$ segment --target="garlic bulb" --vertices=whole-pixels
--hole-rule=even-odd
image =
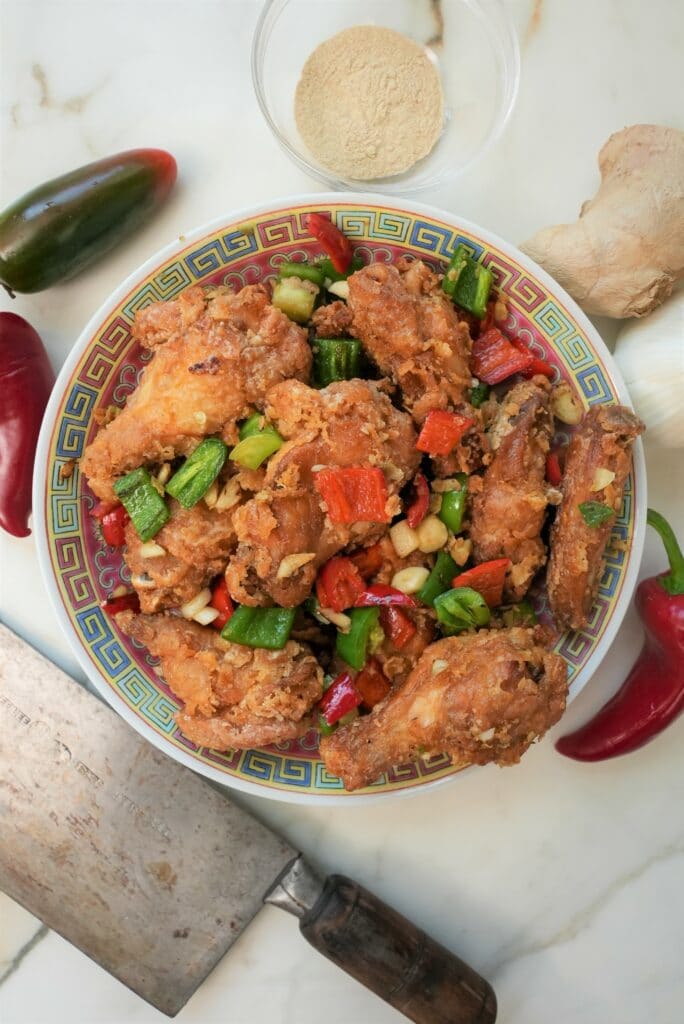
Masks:
[[[633,319],[623,328],[618,336],[614,355],[629,391],[635,410],[647,426],[646,439],[669,448],[684,447],[684,290],[680,290],[654,312],[643,319]]]

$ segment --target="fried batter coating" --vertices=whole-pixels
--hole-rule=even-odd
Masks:
[[[544,647],[544,630],[513,628],[447,638],[428,646],[404,684],[374,708],[369,716],[359,718],[321,741],[320,752],[328,771],[341,777],[347,790],[354,790],[370,784],[389,768],[423,753],[449,753],[457,765],[496,763],[506,765],[516,764],[528,747],[559,719],[565,707],[567,688],[567,668],[562,658]]]
[[[472,500],[470,536],[473,542],[473,554],[476,563],[507,557],[512,561],[506,576],[504,592],[506,599],[517,602],[524,597],[535,574],[546,561],[546,549],[540,536],[546,511],[548,486],[545,480],[545,465],[553,430],[553,423],[549,405],[550,385],[542,376],[515,385],[503,400],[489,434],[495,453],[484,475],[482,489]]]
[[[263,490],[235,513],[234,521],[240,544],[225,573],[232,598],[247,605],[275,604],[286,607],[298,606],[308,595],[319,567],[337,552],[351,544],[355,546],[377,540],[386,530],[386,524],[368,523],[335,526],[327,516],[314,483],[315,471],[320,467],[370,466],[384,469],[389,496],[388,515],[399,512],[398,490],[414,475],[418,462],[414,431],[409,417],[394,408],[389,400],[371,381],[354,380],[333,383],[319,392],[293,380],[274,386],[267,395],[266,414],[288,442],[269,461]],[[289,556],[302,556],[301,566]]]
[[[314,311],[311,322],[319,338],[335,338],[348,336],[351,332],[353,316],[350,309],[345,302],[340,300],[320,307]]]
[[[161,671],[170,688],[184,703],[184,708],[175,715],[180,729],[192,742],[217,749],[246,748],[293,739],[304,733],[309,725],[306,716],[322,693],[323,672],[307,647],[291,641],[280,651],[254,649],[222,640],[217,631],[173,615],[137,615],[132,612],[122,612],[116,618],[118,627],[148,648],[161,662]]]
[[[546,581],[550,606],[557,624],[561,628],[579,629],[587,622],[604,569],[603,555],[613,526],[614,516],[602,525],[591,527],[585,521],[579,509],[581,503],[589,501],[601,503],[618,513],[622,503],[623,487],[631,467],[631,449],[636,438],[645,429],[644,425],[630,409],[615,405],[597,405],[589,410],[572,439],[567,454],[561,487],[563,497],[551,531],[549,560]],[[597,490],[597,470],[606,470],[609,483]]]
[[[236,421],[246,416],[255,406],[262,408],[267,388],[286,378],[308,379],[312,356],[304,330],[271,305],[264,285],[249,285],[235,295],[225,288],[190,289],[183,302],[163,303],[143,311],[135,335],[142,344],[156,349],[153,359],[144,370],[139,385],[119,415],[98,433],[85,452],[80,465],[96,496],[109,500],[114,499],[113,484],[117,477],[141,465],[192,452],[204,435],[220,434],[229,444],[237,439]],[[197,317],[200,296],[205,309]],[[161,342],[167,331],[169,340]]]

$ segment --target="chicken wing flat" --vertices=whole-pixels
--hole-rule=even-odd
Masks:
[[[550,606],[557,624],[561,628],[579,629],[587,622],[604,569],[603,557],[616,515],[599,525],[589,526],[579,508],[583,502],[597,502],[618,514],[621,506],[624,484],[631,468],[631,451],[634,442],[645,426],[630,409],[622,406],[597,405],[585,415],[569,446],[561,487],[562,497],[551,532],[550,551],[546,580]]]
[[[147,647],[152,654],[160,658],[162,673],[172,691],[184,702],[184,709],[175,715],[179,728],[192,742],[217,749],[246,748],[293,739],[304,733],[310,724],[305,718],[322,693],[323,672],[308,648],[290,640],[282,650],[272,651],[251,648],[222,640],[215,630],[173,615],[137,615],[132,612],[122,612],[116,617],[117,625],[127,634]]]
[[[220,434],[229,444],[237,439],[236,423],[256,406],[262,408],[267,388],[286,378],[308,379],[312,355],[303,330],[270,304],[268,292],[263,285],[249,285],[235,295],[226,288],[190,288],[184,300],[158,304],[142,312],[135,335],[142,345],[154,348],[154,356],[142,375],[139,385],[119,415],[98,433],[85,452],[80,464],[94,493],[102,499],[114,499],[113,484],[117,477],[145,463],[156,462],[192,452],[204,435]],[[204,308],[198,316],[200,300]]]
[[[504,593],[507,599],[517,602],[523,598],[535,574],[546,561],[546,550],[540,535],[547,505],[548,486],[545,480],[545,463],[553,432],[553,422],[549,403],[550,387],[545,378],[538,377],[515,385],[503,400],[490,432],[491,443],[495,450],[493,458],[484,474],[481,491],[472,500],[470,536],[472,540],[474,560],[478,563],[500,558],[509,558],[511,562],[506,578]]]
[[[315,472],[322,467],[374,466],[384,470],[389,498],[386,512],[390,517],[399,511],[398,490],[414,475],[419,461],[410,417],[394,408],[390,401],[372,381],[354,380],[333,383],[319,392],[293,380],[274,386],[267,395],[266,414],[287,442],[269,461],[263,490],[234,513],[234,522],[240,543],[225,572],[229,590],[234,599],[246,605],[278,605],[292,608],[307,598],[319,566],[348,545],[356,546],[376,540],[386,531],[386,524],[368,523],[332,524],[314,484]]]
[[[565,707],[567,688],[567,670],[563,659],[545,648],[543,630],[513,628],[447,638],[428,646],[403,686],[389,694],[368,716],[360,718],[320,741],[320,752],[328,771],[342,778],[346,789],[353,790],[370,784],[392,766],[416,757],[421,752],[450,754],[458,765],[494,763],[505,765],[516,764],[528,747],[559,719]]]

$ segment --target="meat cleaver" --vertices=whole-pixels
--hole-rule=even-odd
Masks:
[[[313,947],[417,1024],[489,1024],[496,1019],[496,1000],[491,986],[471,968],[361,886],[339,874],[322,879],[288,843],[201,778],[153,748],[110,709],[0,623],[0,888],[159,1010],[175,1016],[266,901],[298,916],[300,931]]]

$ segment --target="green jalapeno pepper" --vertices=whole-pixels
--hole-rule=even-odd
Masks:
[[[203,440],[175,474],[171,478],[166,485],[166,491],[186,509],[192,508],[207,492],[218,475],[227,457],[227,446],[220,438],[211,437]]]
[[[163,499],[152,483],[149,472],[142,466],[114,482],[114,491],[126,509],[136,531],[143,542],[150,540],[169,519],[170,513]]]

